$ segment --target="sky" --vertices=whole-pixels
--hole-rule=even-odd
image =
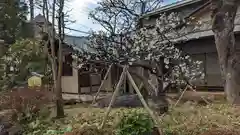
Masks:
[[[66,10],[71,10],[69,13],[71,20],[76,22],[69,24],[67,24],[67,27],[78,30],[82,31],[87,32],[91,30],[100,30],[101,28],[101,26],[95,23],[90,19],[88,17],[89,12],[95,8],[96,8],[99,1],[102,1],[100,0],[69,0],[71,1],[66,4]],[[78,36],[82,36],[86,34],[79,32],[66,30],[66,34],[71,35]],[[164,0],[164,5],[172,3],[178,0]],[[37,11],[34,13],[38,14],[39,12]]]
[[[90,11],[97,7],[97,3],[101,0],[71,0],[71,2],[70,2],[66,5],[67,9],[72,9],[70,13],[69,12],[72,21],[73,20],[76,22],[74,23],[69,25],[68,27],[79,30],[87,32],[90,30],[100,30],[101,28],[101,26],[95,23],[95,25],[92,20],[88,18],[88,15]],[[71,31],[68,33],[65,34],[76,35],[82,35],[83,33]]]

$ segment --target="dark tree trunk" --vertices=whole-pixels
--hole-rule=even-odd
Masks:
[[[64,35],[63,31],[64,27],[64,15],[63,10],[64,4],[64,0],[60,0],[59,3],[60,4],[58,14],[59,15],[58,18],[59,41],[59,45],[58,58],[58,62],[57,81],[56,98],[57,98],[56,100],[57,116],[58,117],[64,117],[64,107],[62,95],[62,78],[63,62],[63,47]]]
[[[30,4],[29,3],[30,7],[30,20],[33,21],[34,17],[34,0],[29,0]]]
[[[228,101],[233,104],[240,104],[240,80],[239,82],[240,76],[240,46],[236,44],[235,40],[234,31],[234,22],[237,10],[239,4],[239,0],[212,0],[212,29],[214,33],[215,41],[219,59],[219,61],[223,77],[224,77],[225,83],[225,91],[227,98]]]
[[[64,113],[63,104],[64,106],[62,98],[57,98],[56,103],[56,110],[57,108],[56,113],[57,111],[56,117],[59,118],[63,118],[65,116]]]

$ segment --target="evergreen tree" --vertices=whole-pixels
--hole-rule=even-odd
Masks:
[[[21,2],[21,0],[1,0],[0,5],[0,39],[6,40],[4,41],[9,44],[10,44],[14,43],[16,39],[21,37],[25,35],[23,30],[26,25],[27,16],[28,12],[28,7],[26,3],[25,2]]]

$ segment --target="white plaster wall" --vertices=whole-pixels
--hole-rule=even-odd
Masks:
[[[62,92],[73,93],[73,94],[77,94],[79,89],[78,84],[78,70],[73,68],[73,76],[62,76],[62,81],[61,79],[62,83]]]
[[[107,79],[106,80],[103,85],[102,89],[100,90],[113,91],[112,84],[111,75],[111,71],[108,75]],[[103,77],[102,79],[104,79]]]

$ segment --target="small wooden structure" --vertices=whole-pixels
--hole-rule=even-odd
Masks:
[[[63,98],[71,99],[79,99],[83,101],[90,102],[93,100],[97,100],[93,98],[99,96],[97,95],[102,95],[99,97],[103,97],[113,93],[120,76],[123,71],[123,69],[113,64],[109,66],[107,66],[102,62],[91,64],[88,65],[86,69],[82,68],[83,69],[77,69],[76,66],[77,66],[73,60],[72,63],[73,66],[69,65],[64,65],[70,67],[67,69],[71,69],[71,74],[67,75],[63,73],[62,80],[62,86]],[[121,86],[122,91],[120,92],[125,93],[136,93],[132,85],[125,78],[123,81],[124,86]],[[97,69],[98,71],[88,70],[93,65],[95,70]],[[70,72],[68,71],[62,70],[64,71],[62,72]],[[135,82],[138,84],[139,86],[139,82]],[[129,70],[133,68],[131,66],[131,68]]]
[[[76,62],[77,61],[70,60],[71,64],[69,64],[69,60],[65,59],[63,68],[62,85],[63,98],[68,99],[75,99],[88,102],[93,100],[93,95],[97,93],[98,89],[100,88],[102,92],[111,92],[113,88],[112,87],[112,78],[110,74],[105,77],[105,79],[103,78],[106,74],[106,67],[104,64],[98,65],[95,64],[93,68],[98,70],[99,71],[94,71],[89,69],[89,67],[93,66],[94,65],[89,64],[84,66],[88,67],[88,68],[82,68],[80,69],[76,67],[78,66]],[[105,82],[102,86],[101,84],[104,79]]]
[[[77,64],[73,61],[72,60],[72,65],[68,65],[65,63],[63,71],[62,81],[62,85],[63,93],[68,94],[91,94],[96,93],[102,81],[104,74],[105,76],[105,71],[101,71],[97,72],[80,69],[76,68],[77,66]],[[109,83],[104,85],[103,89],[102,90],[104,91],[111,90],[110,86],[111,76],[107,76],[109,77],[107,79]],[[106,68],[104,67],[98,67],[104,70]],[[69,74],[66,74],[67,73]]]

